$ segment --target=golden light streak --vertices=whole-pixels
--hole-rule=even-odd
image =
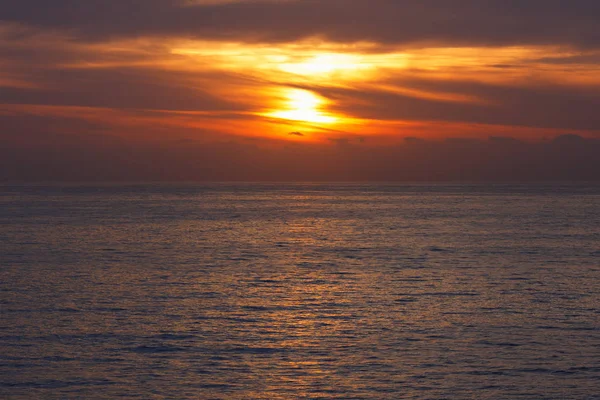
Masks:
[[[341,72],[346,73],[350,72],[363,71],[372,68],[372,66],[362,61],[359,56],[348,54],[318,54],[305,60],[294,63],[285,62],[281,63],[279,67],[282,71],[305,76],[317,76],[330,75],[334,73]]]
[[[287,100],[283,106],[284,109],[265,114],[270,117],[281,119],[321,124],[332,124],[340,120],[336,117],[323,113],[320,109],[325,102],[324,100],[308,90],[294,89],[289,89],[286,94]]]

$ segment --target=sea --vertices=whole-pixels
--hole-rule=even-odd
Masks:
[[[219,184],[49,184],[0,186],[0,399],[572,399],[600,399],[600,184],[349,184],[223,183]]]

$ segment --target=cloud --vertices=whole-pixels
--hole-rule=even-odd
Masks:
[[[502,0],[231,0],[23,0],[4,2],[0,16],[0,131],[1,179],[300,180],[478,180],[589,179],[598,178],[598,141],[589,138],[600,137],[600,31],[598,25],[600,2],[593,0],[531,0],[518,2]],[[330,125],[280,119],[271,116],[295,106],[304,114],[318,113],[338,118]],[[315,95],[303,103],[289,94],[293,89]],[[567,131],[579,134],[533,143],[520,140],[554,137]]]
[[[66,71],[59,69],[55,70],[49,69],[32,72],[28,77],[30,82],[38,81],[41,87],[28,89],[14,88],[4,88],[0,94],[0,102],[16,104],[44,104],[92,107],[130,108],[172,110],[211,111],[240,111],[245,108],[233,101],[219,98],[191,85],[192,77],[188,75],[188,85],[181,73],[177,78],[167,74],[138,67],[139,68],[109,68],[80,70],[74,69]]]
[[[355,144],[344,138],[325,145],[308,142],[285,142],[269,139],[221,138],[214,136],[200,140],[183,139],[160,135],[148,141],[148,132],[139,137],[119,137],[106,134],[101,124],[85,124],[73,125],[68,121],[64,121],[70,128],[85,131],[85,135],[65,130],[60,120],[39,116],[35,118],[36,130],[32,129],[30,116],[27,125],[20,130],[18,124],[6,125],[10,117],[0,117],[0,123],[11,130],[0,132],[0,181],[207,181],[478,181],[482,182],[529,181],[600,181],[600,140],[585,138],[570,134],[539,142],[527,142],[508,137],[496,137],[484,140],[453,138],[442,140],[409,139],[399,144],[377,145]]]
[[[1,18],[6,21],[50,29],[76,32],[79,37],[100,40],[113,37],[168,36],[243,41],[284,42],[317,36],[340,42],[352,42],[367,41],[404,46],[422,43],[438,43],[457,46],[520,45],[557,44],[597,48],[600,44],[600,31],[597,27],[600,5],[597,0],[530,0],[523,2],[500,0],[457,0],[450,2],[443,0],[326,0],[203,2],[193,5],[189,2],[169,0],[23,0],[4,3]]]
[[[441,80],[436,77],[428,78],[411,77],[385,81],[387,89],[359,84],[352,88],[328,87],[317,86],[312,89],[326,97],[345,99],[337,106],[336,111],[361,118],[379,120],[413,120],[463,122],[497,125],[505,125],[542,128],[600,131],[600,115],[597,111],[600,107],[600,86],[594,84],[589,86],[560,84],[556,82],[530,80],[515,83],[485,82],[471,81],[458,74],[456,78]],[[442,98],[436,98],[435,93],[444,93],[451,97],[480,99],[477,101],[449,101]],[[432,93],[431,98],[423,98],[411,91]]]
[[[294,39],[312,35],[322,28],[326,37],[341,40],[359,40],[343,34],[350,20],[354,34],[365,36],[361,39],[388,41],[373,48],[359,46],[359,51],[391,50],[396,45],[441,41],[450,45],[463,43],[451,34],[418,38],[409,32],[415,22],[394,25],[385,36],[381,30],[391,14],[396,19],[423,17],[425,26],[432,26],[431,19],[459,21],[488,13],[490,19],[521,12],[520,18],[553,18],[560,8],[563,15],[582,15],[573,29],[584,26],[590,12],[597,8],[597,2],[575,1],[561,8],[552,0],[539,9],[533,7],[534,0],[518,7],[508,2],[483,2],[476,7],[472,1],[460,0],[451,7],[445,2],[431,0],[415,1],[356,0],[351,2],[338,0],[203,2],[190,6],[178,1],[152,0],[90,1],[60,0],[53,2],[25,0],[4,5],[3,19],[13,21],[0,35],[0,103],[198,112],[239,120],[250,120],[253,116],[287,106],[282,87],[296,87],[311,91],[331,101],[323,104],[332,112],[361,120],[463,123],[584,131],[600,131],[600,89],[598,51],[565,51],[555,54],[551,50],[521,49],[423,49],[396,53],[370,54],[363,63],[372,67],[345,81],[341,73],[326,78],[290,76],[269,59],[288,56],[290,62],[311,62],[305,46],[296,53],[284,43],[280,47],[249,46],[203,42],[170,41],[165,35],[243,40],[261,37],[265,40]],[[319,11],[314,18],[294,18],[288,31],[277,19],[256,25],[256,36],[243,33],[264,16],[257,11],[295,15]],[[207,24],[188,21],[188,15],[212,15]],[[342,45],[328,43],[329,52],[349,50]],[[305,130],[303,126],[292,126],[280,131],[283,136],[289,131]],[[480,40],[480,32],[474,30],[468,34],[476,41]],[[517,44],[528,44],[529,35],[524,33]],[[232,23],[212,24],[225,15]],[[574,22],[561,17],[556,27]],[[99,41],[120,38],[114,41],[87,43],[85,38]],[[171,20],[182,13],[187,16],[180,21]],[[504,43],[484,40],[479,45]],[[252,126],[247,132],[263,132]],[[362,18],[374,12],[374,19]]]

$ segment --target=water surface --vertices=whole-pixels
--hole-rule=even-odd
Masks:
[[[106,185],[0,186],[0,349],[0,397],[11,399],[112,399],[116,398],[277,399],[600,399],[600,185],[399,185],[223,184],[219,185]]]

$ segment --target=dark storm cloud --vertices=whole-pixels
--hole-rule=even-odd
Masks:
[[[422,42],[463,45],[496,45],[565,44],[586,47],[598,47],[600,43],[600,2],[596,0],[529,0],[525,1],[507,0],[419,0],[356,0],[242,1],[230,3],[183,6],[184,2],[163,0],[23,0],[19,1],[3,1],[0,20],[73,32],[82,37],[98,39],[151,35],[192,37],[206,39],[222,39],[283,42],[318,35],[340,42],[371,41],[390,44],[408,44]]]

